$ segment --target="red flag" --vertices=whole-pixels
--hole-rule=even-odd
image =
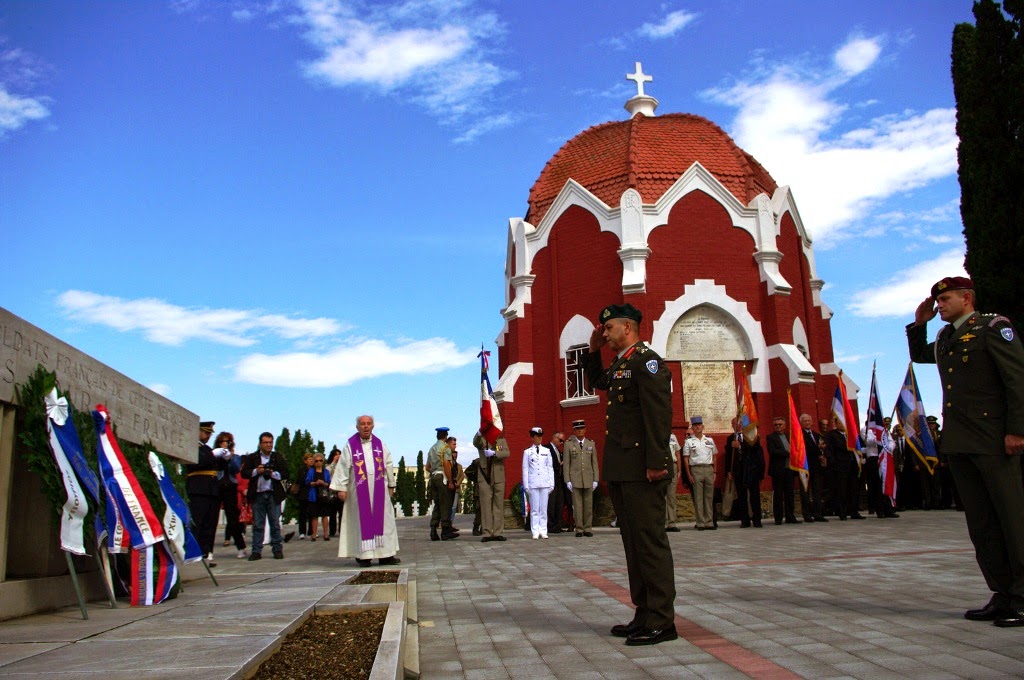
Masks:
[[[791,391],[787,390],[787,394],[789,406],[790,460],[789,466],[791,470],[796,471],[799,475],[802,486],[806,492],[808,484],[809,474],[807,457],[803,432],[792,396]]]

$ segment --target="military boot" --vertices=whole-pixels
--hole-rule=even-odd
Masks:
[[[447,528],[443,528],[440,537],[442,541],[457,539],[459,535],[449,527]]]
[[[438,534],[437,529],[436,527],[431,527],[430,532],[430,540],[433,541],[437,541],[441,540]]]

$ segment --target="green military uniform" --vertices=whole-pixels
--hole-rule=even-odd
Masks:
[[[444,440],[438,440],[429,450],[427,463],[430,468],[430,477],[429,484],[432,494],[434,503],[430,521],[431,537],[434,541],[439,525],[442,529],[442,538],[453,537],[451,515],[454,491],[447,486],[449,481],[445,475],[445,462],[451,470],[452,457],[450,448]]]
[[[911,360],[921,363],[937,363],[943,390],[942,455],[946,457],[964,504],[969,533],[976,550],[976,558],[989,587],[995,594],[990,604],[1000,608],[1024,609],[1024,488],[1021,482],[1019,455],[1006,455],[1004,440],[1006,434],[1024,435],[1024,346],[1006,317],[974,312],[941,330],[933,343],[927,343],[926,324],[906,326]]]
[[[605,371],[599,352],[589,352],[583,359],[591,387],[607,391],[606,426],[602,476],[608,485],[625,551],[631,598],[637,609],[632,623],[650,630],[661,630],[674,627],[674,569],[671,548],[665,529],[666,490],[674,473],[669,444],[672,413],[671,400],[671,376],[661,357],[643,343],[639,342],[625,350]],[[647,479],[647,469],[666,470],[669,476],[651,483]]]

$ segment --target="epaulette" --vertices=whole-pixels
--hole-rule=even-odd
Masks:
[[[1012,326],[1012,322],[1006,317],[1001,315],[993,314],[985,314],[980,316],[985,318],[989,318],[988,327],[993,327],[999,322],[1004,322]]]
[[[637,346],[637,353],[641,354],[645,353],[650,350],[649,349],[644,343],[639,343]]]

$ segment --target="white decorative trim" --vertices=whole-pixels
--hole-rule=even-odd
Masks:
[[[493,395],[497,403],[514,402],[514,387],[520,376],[525,375],[533,375],[533,362],[518,362],[508,366],[502,374],[495,389],[493,391]]]
[[[600,402],[600,397],[595,394],[584,397],[579,397],[560,401],[560,406],[565,408],[582,406],[596,404]]]
[[[860,389],[859,385],[850,378],[848,373],[843,372],[843,381],[846,387],[848,397],[855,400],[859,394]],[[833,375],[838,376],[841,369],[838,364],[831,362],[826,363],[822,363],[820,367],[820,373],[823,375]]]
[[[683,295],[676,299],[665,303],[665,309],[661,316],[654,321],[651,343],[652,348],[661,355],[665,356],[670,332],[677,320],[690,310],[700,305],[712,306],[729,315],[744,332],[752,364],[752,372],[749,377],[752,392],[771,392],[770,377],[767,367],[767,348],[761,325],[749,312],[746,303],[737,300],[728,295],[725,286],[716,284],[714,280],[698,279],[693,284],[685,286]]]
[[[788,369],[790,385],[799,384],[813,384],[816,371],[795,345],[791,344],[776,344],[767,348],[768,359],[780,359]]]
[[[826,320],[831,319],[834,314],[830,307],[823,302],[821,295],[824,285],[824,281],[816,278],[811,278],[809,282],[814,306],[820,307],[821,313],[821,318]]]

